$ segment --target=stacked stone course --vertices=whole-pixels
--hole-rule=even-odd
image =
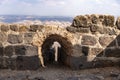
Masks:
[[[91,56],[102,57],[115,57],[119,58],[120,56],[120,30],[120,16],[115,22],[115,20],[114,16],[108,15],[97,15],[94,14],[90,15],[80,15],[75,17],[71,25],[72,26],[70,26],[66,28],[55,27],[39,25],[31,25],[25,26],[25,25],[5,24],[0,24],[0,68],[7,68],[20,70],[27,69],[38,69],[40,66],[40,62],[38,56],[38,51],[37,44],[32,45],[32,42],[40,41],[39,46],[42,48],[44,41],[51,35],[55,34],[56,37],[50,38],[51,39],[60,41],[65,48],[67,52],[65,53],[69,56],[66,57],[65,63],[71,67],[82,68],[86,67],[87,68],[92,66],[96,64],[98,67],[103,65],[107,63],[99,62],[86,62],[87,57]],[[58,40],[63,38],[56,38],[60,36],[66,39],[70,44],[66,43],[68,42],[63,42],[66,40]],[[39,37],[37,36],[36,31],[38,31]],[[109,65],[113,65],[110,63],[109,61]],[[68,45],[67,47],[65,46]]]

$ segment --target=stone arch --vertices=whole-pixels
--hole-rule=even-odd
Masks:
[[[45,64],[48,64],[54,62],[54,57],[53,59],[54,54],[53,53],[51,57],[50,54],[50,47],[54,41],[58,41],[61,45],[61,48],[58,52],[58,63],[62,64],[66,64],[67,57],[70,56],[71,56],[72,52],[73,52],[72,49],[72,45],[70,41],[65,37],[62,36],[58,34],[52,34],[47,37],[46,38],[43,43],[41,47],[42,56],[43,56]]]

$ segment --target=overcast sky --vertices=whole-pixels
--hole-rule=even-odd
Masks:
[[[120,0],[0,0],[0,14],[11,14],[28,15],[32,15],[49,16],[73,16],[83,14],[94,14],[92,13],[101,14],[109,14],[117,16],[120,15]]]

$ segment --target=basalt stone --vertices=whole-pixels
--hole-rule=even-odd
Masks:
[[[116,46],[116,39],[115,41],[113,37],[100,37],[99,39],[99,43],[104,47],[111,47]]]
[[[83,35],[82,38],[81,44],[84,45],[88,45],[93,46],[97,43],[97,39],[96,41],[95,37],[87,35]]]
[[[25,46],[26,50],[25,54],[28,56],[33,56],[38,55],[38,48],[35,46]]]
[[[10,25],[10,29],[13,31],[19,31],[19,29],[17,25]]]
[[[118,57],[119,59],[120,55],[120,49],[118,48],[114,48],[116,49],[106,49],[105,52],[105,56],[108,57]]]
[[[38,56],[18,56],[16,60],[16,69],[19,70],[35,70],[39,68],[40,66],[40,62]]]
[[[7,39],[7,34],[6,34],[2,32],[0,32],[0,42],[5,42]]]
[[[82,46],[82,52],[86,57],[88,55],[89,51],[90,48],[87,46]]]
[[[103,49],[99,48],[91,48],[90,53],[91,54],[95,55],[102,54],[103,54]]]
[[[15,69],[16,64],[16,60],[12,58],[9,58],[3,57],[1,58],[0,59],[0,68],[3,69]]]
[[[66,30],[70,32],[75,33],[77,29],[78,28],[72,27],[67,27]]]
[[[35,32],[38,30],[38,31],[42,31],[42,30],[44,27],[44,25],[30,25],[30,30],[28,31]]]
[[[38,30],[39,25],[30,25],[30,31],[35,32]]]
[[[15,50],[15,54],[18,55],[25,55],[26,51],[26,49],[24,45],[17,45],[19,46],[14,46]]]
[[[90,28],[91,32],[95,32],[98,31],[99,27],[100,26],[94,24],[90,26]]]
[[[3,49],[5,48],[1,47],[0,48],[0,56],[3,56]]]
[[[120,29],[120,17],[118,17],[116,23],[118,29]]]
[[[1,25],[1,31],[6,32],[9,30],[9,26],[7,25]]]
[[[116,35],[116,33],[115,29],[112,29],[108,27],[104,27],[103,30],[103,34]]]
[[[24,43],[28,43],[27,44],[31,43],[34,35],[34,33],[25,33],[24,36]]]
[[[77,28],[76,32],[83,33],[89,33],[90,32],[90,28]]]
[[[117,39],[117,43],[120,47],[120,36],[119,34],[116,38]]]
[[[72,26],[75,27],[79,28],[80,27],[88,27],[87,17],[86,16],[82,16],[80,15],[81,16],[76,16],[73,21]]]
[[[4,47],[3,46],[1,42],[0,44],[0,57],[3,56]]]
[[[99,20],[98,16],[93,14],[92,16],[91,14],[91,21],[93,24],[97,24],[99,21]]]
[[[80,57],[72,57],[66,58],[70,61],[68,63],[71,68],[74,69],[81,69],[92,68],[93,67],[93,63],[91,62],[87,62],[87,57],[86,56],[82,56]]]
[[[115,20],[114,16],[108,15],[109,16],[104,16],[104,20],[102,24],[106,26],[110,26],[113,27],[114,25]]]
[[[23,38],[22,35],[18,35],[10,34],[8,36],[8,40],[7,41],[12,44],[22,43],[23,42]]]
[[[35,46],[29,46],[21,45],[17,45],[19,46],[15,46],[15,53],[16,55],[20,55],[33,56],[38,55],[38,48]]]
[[[14,53],[14,47],[12,46],[6,46],[4,49],[4,55],[7,56],[11,57]]]

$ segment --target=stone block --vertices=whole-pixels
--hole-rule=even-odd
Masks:
[[[108,26],[113,27],[114,25],[115,20],[114,16],[109,15],[107,16],[108,15],[104,16],[104,20],[102,24],[106,26]]]
[[[38,30],[40,31],[45,27],[43,25],[30,25],[30,30],[28,31],[35,32]]]
[[[16,65],[16,59],[12,58],[0,57],[0,69],[15,69]]]
[[[24,36],[24,43],[28,44],[32,43],[32,38],[33,40],[34,33],[25,33]]]
[[[2,43],[6,41],[7,41],[7,34],[6,34],[2,32],[0,32],[0,42],[2,42]]]
[[[0,57],[3,56],[3,52],[4,48],[0,46]]]
[[[33,56],[38,55],[38,48],[35,46],[25,46],[26,50],[26,53],[24,53],[28,56]]]
[[[16,45],[18,46],[14,46],[15,50],[15,54],[18,55],[25,55],[26,49],[24,45]]]
[[[75,33],[77,29],[78,28],[72,27],[66,27],[66,30],[70,32]]]
[[[27,26],[19,26],[19,32],[23,32],[22,33],[29,31],[29,27]]]
[[[87,56],[89,52],[89,49],[91,49],[87,46],[82,46],[82,54],[83,52],[84,56]]]
[[[3,55],[4,48],[1,42],[0,45],[0,57],[4,56]]]
[[[13,31],[19,31],[19,27],[16,25],[10,25],[10,29]]]
[[[18,56],[16,60],[16,69],[19,70],[35,70],[39,68],[40,66],[40,62],[38,56],[28,56],[30,57],[26,56]]]
[[[100,26],[94,24],[90,26],[90,28],[91,32],[95,32],[98,31],[99,27]]]
[[[116,23],[117,28],[120,29],[120,17],[118,17]]]
[[[92,36],[88,35],[83,35],[82,38],[81,44],[83,45],[87,45],[94,46],[97,42],[96,38]]]
[[[76,32],[83,33],[89,33],[90,32],[90,28],[78,28],[77,27]]]
[[[107,37],[104,36],[99,38],[99,44],[100,42],[101,46],[106,47],[112,47],[116,46],[116,39],[115,41],[113,37],[109,37],[105,36]]]
[[[8,40],[7,41],[12,44],[22,43],[23,42],[23,38],[22,35],[18,34],[20,35],[10,34],[8,36]]]
[[[9,26],[7,25],[1,25],[1,31],[5,32],[9,31]]]
[[[14,53],[14,47],[12,46],[6,46],[4,49],[4,55],[7,56],[11,57]]]
[[[120,46],[120,35],[119,35],[116,37],[118,46]]]
[[[116,49],[106,49],[105,52],[105,56],[108,57],[118,57],[119,59],[120,55],[120,49],[118,48],[114,48]]]
[[[35,46],[29,46],[21,45],[17,45],[19,46],[15,46],[15,53],[16,55],[20,55],[33,56],[38,55],[38,48]]]
[[[116,35],[116,33],[115,29],[110,28],[108,27],[104,27],[103,30],[103,34]]]
[[[103,54],[103,51],[105,51],[101,48],[91,48],[89,53],[95,55]]]
[[[66,62],[68,63],[65,63],[73,69],[81,69],[92,68],[93,67],[93,63],[91,62],[87,62],[86,59],[87,61],[87,57],[86,56],[76,57],[69,57],[71,56],[68,57]]]
[[[94,15],[89,16],[91,17],[91,21],[93,24],[97,24],[99,21],[99,20],[98,16],[93,14]]]
[[[86,21],[88,21],[86,16],[79,15],[81,16],[76,16],[73,21],[72,26],[75,27],[79,28],[80,27],[88,27],[88,22]]]

